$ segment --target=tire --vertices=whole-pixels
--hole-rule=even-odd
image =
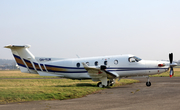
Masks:
[[[107,85],[109,86],[113,86],[114,84],[115,83],[111,81],[107,81]]]
[[[110,86],[110,81],[107,81],[107,86]]]
[[[151,82],[146,82],[146,86],[149,87],[151,86]]]
[[[101,83],[100,81],[97,85],[97,87],[104,88],[106,86],[102,85],[102,81]]]

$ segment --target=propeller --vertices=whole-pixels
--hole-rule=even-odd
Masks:
[[[174,74],[173,67],[172,61],[173,63],[173,53],[170,53],[169,55],[170,67],[170,74],[169,74],[171,78]]]

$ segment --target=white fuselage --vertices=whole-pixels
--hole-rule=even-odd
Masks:
[[[82,64],[82,62],[83,62],[89,65],[88,66],[92,67],[96,67],[97,68],[101,66],[99,65],[104,65],[108,68],[106,70],[110,72],[116,72],[120,77],[139,76],[145,76],[149,75],[158,74],[168,71],[169,66],[169,62],[161,61],[139,60],[141,61],[135,62],[130,62],[128,59],[131,57],[133,57],[133,55],[119,55],[115,56],[108,56],[100,57],[82,58],[68,59],[53,61],[46,62],[42,63],[44,66],[46,71],[43,71],[41,68],[40,75],[47,76],[45,75],[49,76],[49,74],[53,74],[56,76],[62,76],[67,78],[82,79],[86,79],[91,78],[88,74],[88,73],[84,68]],[[165,66],[161,67],[158,66],[158,64],[165,64]],[[96,62],[98,63],[96,66]]]

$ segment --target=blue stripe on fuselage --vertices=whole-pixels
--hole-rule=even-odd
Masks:
[[[58,68],[71,69],[84,69],[84,66],[83,68],[73,67],[69,67],[59,66],[49,65],[45,64],[45,66],[53,67]]]
[[[48,71],[50,72],[65,73],[87,73],[87,72],[84,68],[70,67],[59,66],[49,65],[44,65],[46,66],[58,68],[64,68],[70,70],[68,71]],[[128,68],[130,67],[124,68],[126,67],[121,68],[117,67],[118,68],[115,67],[111,67],[113,68],[108,68],[105,70],[110,71],[131,71],[146,70],[152,70],[165,69],[169,69],[167,68]],[[71,70],[72,69],[74,70]]]

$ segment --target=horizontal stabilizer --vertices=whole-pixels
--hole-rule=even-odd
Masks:
[[[4,48],[30,48],[32,46],[28,45],[6,45],[8,46],[4,46]]]

